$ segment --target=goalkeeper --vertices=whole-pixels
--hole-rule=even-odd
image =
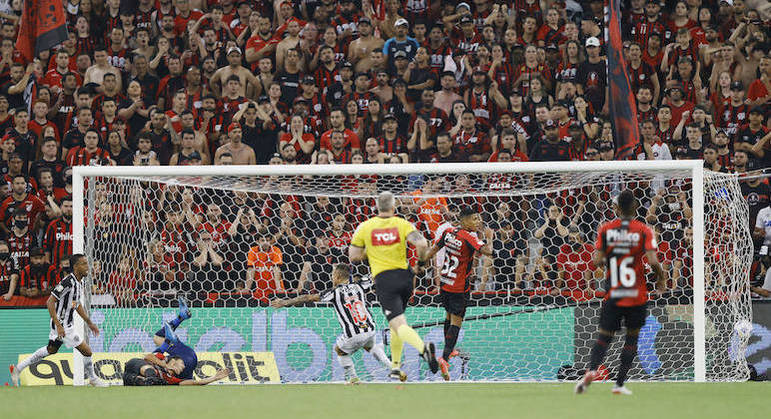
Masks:
[[[419,261],[419,268],[425,265],[428,248],[427,241],[411,223],[400,217],[395,216],[396,207],[394,194],[386,191],[379,194],[377,201],[378,215],[360,224],[353,235],[349,249],[349,258],[351,262],[368,260],[375,281],[376,293],[390,328],[392,371],[390,377],[399,379],[402,349],[405,342],[417,349],[423,359],[427,362],[432,373],[437,373],[439,366],[435,354],[435,346],[432,342],[425,343],[414,329],[408,326],[404,311],[413,293],[413,274],[408,268],[406,251],[408,242],[415,246]]]
[[[194,350],[180,341],[174,332],[184,320],[191,318],[191,313],[183,299],[180,296],[178,316],[170,322],[165,324],[154,336],[154,341],[158,348],[152,353],[147,355],[142,359],[136,358],[128,361],[124,370],[123,380],[125,386],[180,385],[205,385],[219,380],[230,374],[228,369],[219,370],[214,376],[201,380],[193,380],[193,374],[198,362],[197,356]]]

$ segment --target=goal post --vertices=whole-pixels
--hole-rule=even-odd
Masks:
[[[173,312],[175,295],[197,295],[193,320],[199,322],[187,332],[197,350],[271,352],[282,382],[336,381],[340,373],[330,347],[340,331],[329,307],[322,305],[275,310],[265,307],[270,299],[293,295],[298,278],[324,269],[310,263],[310,273],[302,272],[320,233],[309,220],[318,218],[313,205],[322,198],[335,200],[333,215],[345,214],[344,229],[349,234],[373,208],[364,208],[379,191],[392,190],[430,238],[455,206],[477,205],[485,224],[498,223],[505,258],[482,258],[474,267],[474,292],[459,346],[464,352],[462,379],[503,381],[556,379],[558,367],[585,368],[594,337],[604,283],[589,262],[570,259],[581,252],[570,247],[574,237],[583,237],[581,247],[593,244],[597,225],[612,216],[610,201],[622,188],[632,188],[643,205],[641,218],[666,217],[657,228],[667,258],[671,287],[665,298],[650,301],[651,314],[640,343],[641,353],[629,378],[647,380],[732,381],[746,379],[748,372],[744,352],[749,337],[736,327],[751,318],[749,302],[749,267],[751,248],[747,206],[741,196],[737,176],[704,171],[701,161],[651,161],[405,164],[381,165],[164,166],[146,167],[78,166],[73,169],[73,249],[117,274],[101,272],[98,280],[89,274],[85,306],[92,311],[92,296],[105,326],[95,350],[133,352],[148,349],[152,329]],[[302,242],[303,250],[295,256],[284,249],[281,274],[294,278],[294,284],[256,301],[254,292],[232,292],[249,272],[247,265],[232,263],[225,279],[196,271],[189,256],[185,256],[186,272],[175,272],[174,286],[154,289],[150,246],[164,240],[155,227],[177,203],[166,196],[173,192],[178,200],[185,190],[194,190],[199,223],[206,223],[208,203],[215,202],[232,216],[254,209],[254,223],[263,223],[275,242],[282,233]],[[419,279],[413,305],[407,313],[409,321],[426,325],[419,330],[442,347],[440,325],[444,316],[430,273]],[[121,237],[119,246],[103,246],[98,231],[99,204],[114,212],[112,227]],[[281,205],[292,197],[297,222],[305,225],[284,231]],[[83,385],[82,358],[74,354],[73,384]],[[387,327],[375,298],[371,310],[380,329]],[[132,248],[124,253],[128,270],[120,271],[114,250]],[[234,204],[233,196],[248,196],[250,205],[260,199],[261,208]],[[356,367],[369,370],[371,379],[382,378],[362,356]],[[508,219],[517,227],[501,226],[501,208],[512,209]],[[253,243],[242,244],[239,257],[223,261],[226,265],[242,257]],[[577,266],[593,270],[574,282]],[[416,363],[412,377],[429,379]],[[563,214],[555,221],[548,217],[553,206]],[[199,293],[200,275],[212,289]],[[188,253],[197,243],[190,234],[186,243]],[[512,353],[484,354],[485,347]],[[336,252],[331,260],[343,262],[348,258]],[[369,270],[357,265],[355,272],[365,276]],[[119,276],[131,271],[132,282]],[[143,220],[143,216],[154,220],[151,228]],[[100,295],[91,296],[92,284]],[[226,328],[236,322],[235,332]]]

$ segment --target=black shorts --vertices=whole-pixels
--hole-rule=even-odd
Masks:
[[[469,298],[469,292],[459,293],[455,293],[441,290],[440,293],[442,304],[448,314],[460,316],[462,319],[465,315],[466,309]]]
[[[382,309],[388,321],[404,313],[413,292],[413,275],[411,271],[406,269],[395,269],[381,272],[375,278],[375,290]]]
[[[634,329],[639,329],[643,327],[645,323],[647,315],[647,303],[639,306],[624,307],[618,306],[614,303],[605,301],[603,304],[600,315],[600,320],[599,325],[601,329],[612,332],[620,330],[623,318],[627,330]]]

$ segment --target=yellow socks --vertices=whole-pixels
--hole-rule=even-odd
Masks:
[[[425,345],[423,341],[416,331],[409,326],[404,324],[398,328],[397,332],[401,341],[407,343],[417,349],[419,353],[423,353]]]
[[[400,367],[402,351],[403,346],[403,342],[396,331],[394,329],[390,329],[390,343],[391,353],[392,369],[399,369]]]

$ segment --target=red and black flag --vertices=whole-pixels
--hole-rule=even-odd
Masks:
[[[637,119],[636,100],[629,81],[627,65],[623,56],[623,43],[620,28],[620,0],[609,0],[609,20],[606,32],[607,39],[609,102],[611,121],[616,141],[616,159],[627,159],[632,158],[635,148],[639,142],[639,127]]]
[[[68,38],[64,8],[62,0],[24,0],[22,18],[15,48],[20,51],[27,62],[31,62],[41,51],[50,49],[60,44]]]

